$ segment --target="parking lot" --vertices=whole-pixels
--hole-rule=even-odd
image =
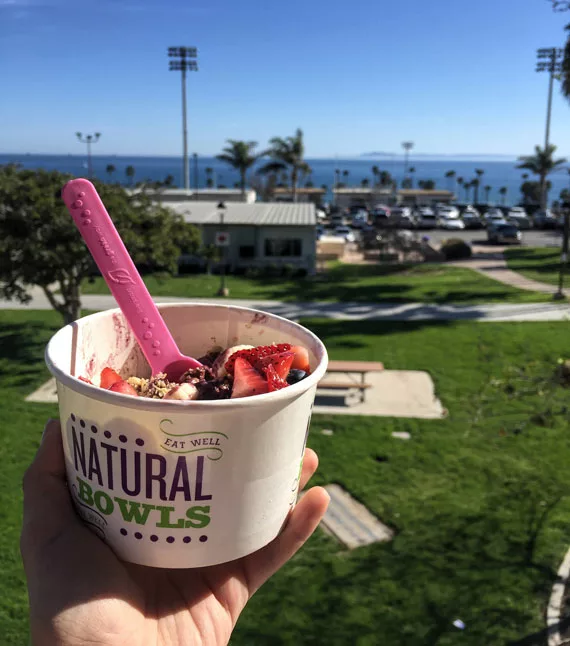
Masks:
[[[418,233],[429,236],[430,240],[436,247],[442,241],[451,237],[461,239],[476,245],[488,245],[487,237],[487,233],[485,229],[478,230],[448,231],[435,229],[431,230],[424,230]],[[522,244],[531,247],[556,247],[561,246],[561,232],[556,230],[539,230],[532,229],[522,231]]]

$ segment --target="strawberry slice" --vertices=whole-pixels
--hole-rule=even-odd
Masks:
[[[308,351],[305,347],[301,346],[292,346],[291,351],[295,356],[291,368],[304,371],[308,374],[310,373],[309,355]]]
[[[231,398],[241,398],[260,394],[267,393],[269,388],[267,383],[259,373],[247,360],[242,357],[237,357],[233,362],[234,379]]]
[[[291,368],[295,356],[293,352],[287,351],[263,357],[256,362],[255,366],[260,372],[264,373],[264,371],[269,365],[273,366],[275,372],[281,380],[286,380],[288,374]]]
[[[270,363],[264,368],[264,372],[267,378],[267,382],[269,391],[270,392],[276,391],[288,386],[288,383],[282,378],[278,375],[274,365]]]
[[[105,389],[109,389],[115,383],[122,381],[121,376],[115,371],[109,367],[105,367],[101,372],[100,383],[100,387]]]
[[[135,389],[128,382],[123,380],[119,380],[111,385],[108,389],[113,392],[138,397],[138,395]]]
[[[225,364],[225,369],[229,375],[233,375],[235,362],[238,357],[246,359],[251,365],[255,365],[257,361],[264,357],[275,354],[289,351],[291,348],[290,344],[276,344],[269,346],[260,346],[250,349],[241,350],[232,354]]]

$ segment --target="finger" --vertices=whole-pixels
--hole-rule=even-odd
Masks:
[[[60,423],[56,420],[50,420],[46,425],[40,446],[34,459],[24,476],[23,486],[24,494],[24,517],[21,543],[23,552],[28,548],[32,549],[45,540],[50,540],[67,523],[78,523],[77,518],[73,510],[65,477],[65,463],[62,444]]]
[[[247,569],[247,578],[250,596],[270,577],[286,563],[302,546],[313,533],[324,516],[330,500],[329,494],[321,487],[314,487],[306,493],[291,514],[285,527],[280,535],[266,547],[247,557],[244,564]]]
[[[299,490],[303,490],[307,483],[315,472],[318,467],[319,460],[316,452],[309,448],[306,448],[304,455],[302,469],[300,479]]]

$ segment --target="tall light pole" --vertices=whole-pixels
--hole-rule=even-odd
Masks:
[[[87,145],[88,171],[88,177],[91,178],[93,173],[92,172],[92,164],[91,149],[91,145],[99,140],[101,133],[97,132],[93,134],[89,134],[84,136],[81,132],[76,132],[76,136],[79,141]]]
[[[226,297],[229,295],[229,291],[226,285],[225,264],[226,266],[226,254],[225,250],[229,242],[228,234],[225,232],[224,221],[225,212],[227,207],[223,202],[219,202],[218,207],[220,218],[220,232],[218,236],[217,245],[222,248],[221,260],[222,260],[220,272],[220,286],[217,295],[221,297]]]
[[[545,133],[545,152],[549,145],[552,103],[553,83],[555,75],[561,72],[562,59],[563,55],[563,49],[553,47],[551,48],[542,48],[537,50],[537,64],[536,71],[541,72],[545,71],[549,72],[549,82],[547,106],[546,126]]]
[[[408,171],[409,155],[410,151],[414,148],[414,142],[410,141],[406,141],[401,144],[404,150],[404,180],[406,179]]]
[[[198,71],[197,59],[197,49],[194,47],[168,47],[168,56],[171,58],[169,67],[170,71],[182,71],[182,108],[183,130],[183,178],[184,188],[190,190],[190,178],[188,152],[187,121],[186,82],[186,73],[189,71]]]

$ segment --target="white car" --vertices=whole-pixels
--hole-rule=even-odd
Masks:
[[[454,207],[445,205],[447,206],[442,206],[437,210],[437,214],[439,218],[459,218],[460,213],[458,209]]]
[[[438,224],[440,228],[448,230],[465,230],[465,223],[461,219],[454,217],[439,217],[438,220]]]
[[[315,209],[316,215],[319,220],[323,220],[326,219],[327,215],[325,211],[321,209],[318,208],[316,210]]]
[[[347,242],[355,242],[355,238],[354,234],[349,227],[345,226],[337,226],[334,231],[334,237],[342,237]]]
[[[532,225],[531,221],[523,207],[511,207],[507,215],[507,220],[514,224],[520,229],[530,229]]]
[[[463,212],[463,216],[467,215],[470,217],[475,217],[479,218],[480,217],[480,213],[479,212],[476,208],[471,205],[467,205],[464,210]]]
[[[504,216],[502,210],[498,208],[493,207],[493,208],[488,209],[484,215],[485,220],[489,221],[491,220],[495,220],[495,221],[504,219]]]
[[[420,208],[417,213],[415,222],[417,228],[435,228],[437,224],[437,219],[433,211],[429,208]]]

